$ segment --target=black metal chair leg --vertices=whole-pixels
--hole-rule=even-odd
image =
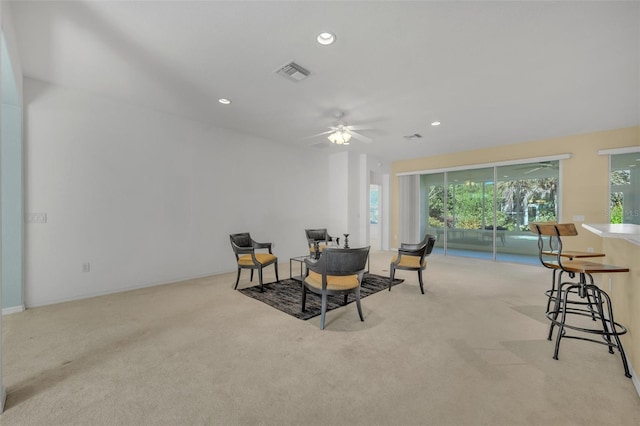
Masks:
[[[615,321],[611,307],[611,300],[608,294],[596,287],[596,293],[598,294],[600,311],[604,313],[604,308],[602,308],[602,296],[606,301],[608,316],[608,320],[610,323],[610,329],[605,324],[605,335],[610,345],[610,353],[614,353],[612,346],[614,345],[610,338],[612,334],[615,340],[615,345],[618,349],[620,353],[626,377],[628,378],[632,378],[629,369],[625,353],[617,330]]]
[[[422,270],[418,270],[418,275],[420,287],[421,293],[424,294],[424,288],[423,281]]]
[[[556,271],[554,268],[552,276],[553,280],[551,292],[549,295],[547,303],[547,308],[546,313],[550,312],[550,305],[552,297],[556,297],[556,301],[554,310],[555,314],[554,316],[554,320],[556,319],[559,311],[559,305],[558,303],[561,296],[562,276],[563,270],[557,275],[557,286],[556,283]],[[550,325],[549,331],[548,335],[547,340],[551,341],[554,327],[554,322],[552,321]]]
[[[278,275],[278,265],[276,261],[274,264],[275,270],[276,282],[279,282],[280,281]]]
[[[603,332],[602,337],[607,343],[609,353],[614,355],[613,345],[610,332],[612,331],[607,324],[608,320],[603,305],[602,295],[607,293],[602,292],[593,282],[593,278],[590,276],[591,280],[591,284],[587,285],[585,290],[588,294],[589,289],[593,292],[593,296],[598,316],[601,320]],[[595,321],[595,315],[591,301],[589,298],[589,307],[592,315]],[[609,313],[609,317],[611,317],[610,304],[608,305]]]
[[[357,288],[355,292],[356,304],[360,319],[362,320],[360,321],[364,321],[364,319],[361,306],[360,297],[360,288]]]
[[[254,269],[251,269],[250,282],[254,281],[253,280],[254,273]]]
[[[619,336],[617,334],[613,334],[616,341],[622,360],[624,369],[625,371],[625,376],[628,378],[632,378],[632,376],[630,373],[626,357],[626,355],[622,346]]]
[[[320,329],[322,330],[324,329],[326,312],[327,304],[327,295],[326,291],[322,291],[321,315],[321,320]]]
[[[258,269],[259,281],[261,290],[259,291],[264,292],[263,279],[262,268],[260,268]]]
[[[611,324],[611,331],[613,335],[620,353],[623,364],[626,378],[632,378],[629,369],[626,356],[618,333],[616,329],[616,325],[611,308],[611,302],[610,298],[607,293],[603,292],[601,293],[604,294],[607,304],[609,313],[609,317]]]
[[[588,307],[593,321],[597,321],[596,312],[593,307],[594,303],[591,299],[591,296],[587,288],[585,291],[588,304]],[[581,273],[580,276],[580,282],[582,282],[586,284],[594,285],[593,275],[589,274]],[[586,278],[587,274],[591,282],[587,283],[587,282]]]
[[[555,294],[556,290],[556,274],[557,270],[555,268],[552,272],[552,287],[550,291],[549,296],[547,301],[546,312],[549,312],[550,310],[551,301]],[[560,272],[560,277],[562,273],[563,272]],[[560,279],[561,278],[557,279],[560,280]]]
[[[241,272],[241,268],[238,268],[237,271],[237,277],[236,282],[234,288],[234,290],[238,288],[237,287],[239,282]]]
[[[566,321],[566,316],[567,302],[569,295],[570,290],[574,288],[579,288],[579,285],[574,284],[567,287],[565,291],[564,299],[564,303],[562,303],[562,314],[560,323],[558,327],[558,332],[557,334],[553,359],[558,360],[558,356],[560,344],[560,341],[564,332],[564,325]]]
[[[307,290],[304,284],[302,284],[302,288],[301,305],[301,312],[305,312],[306,306],[306,296]]]
[[[395,274],[395,268],[393,267],[391,267],[390,276],[389,287],[389,291],[391,291],[391,289]]]
[[[562,288],[563,284],[561,282],[562,272],[558,276],[558,284],[556,292],[556,300],[554,310],[553,318],[550,318],[551,322],[548,335],[547,340],[552,341],[553,330],[559,314],[560,313],[562,297]],[[565,284],[571,284],[569,283],[563,283]]]

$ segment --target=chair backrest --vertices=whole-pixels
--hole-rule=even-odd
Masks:
[[[328,241],[328,233],[326,228],[322,228],[320,229],[305,229],[306,237],[309,242],[312,243],[316,241]]]
[[[531,231],[539,235],[558,237],[569,236],[574,236],[578,235],[577,230],[574,223],[562,223],[562,224],[555,222],[538,222],[534,223],[530,223],[529,226]]]
[[[324,264],[323,271],[328,275],[351,275],[361,273],[366,269],[366,264],[370,248],[370,246],[360,248],[328,248],[323,251],[320,261]]]
[[[429,234],[425,234],[425,236],[421,242],[413,244],[411,243],[401,243],[401,248],[405,248],[416,251],[411,256],[420,256],[422,261],[425,257],[430,255],[434,247],[435,243],[437,239],[436,236]]]
[[[556,222],[538,222],[536,223],[530,223],[529,227],[531,231],[538,235],[538,239],[539,259],[543,266],[550,267],[555,267],[554,263],[562,268],[562,256],[563,246],[562,237],[569,236],[574,236],[578,235],[577,229],[573,223],[565,223],[561,224]]]
[[[430,255],[431,254],[437,239],[436,236],[429,234],[425,235],[426,245],[425,257]]]
[[[235,252],[236,248],[235,246],[244,248],[248,248],[253,247],[252,239],[251,238],[250,233],[238,233],[236,234],[230,234],[230,238],[231,244]]]

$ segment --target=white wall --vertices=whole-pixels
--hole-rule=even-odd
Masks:
[[[363,246],[370,245],[369,229],[370,223],[370,170],[368,156],[364,154],[360,154],[357,159],[359,168],[358,171],[357,181],[354,189],[357,195],[353,197],[358,203],[354,207],[356,211],[353,219],[357,225],[359,230],[358,235],[358,246]]]
[[[229,233],[249,231],[256,240],[273,242],[280,262],[306,251],[305,228],[329,222],[328,211],[317,207],[330,204],[326,182],[328,162],[303,150],[291,150],[264,140],[231,132],[89,94],[25,79],[26,161],[26,213],[46,213],[48,222],[26,224],[26,306],[30,307],[235,270],[235,262],[228,239]],[[306,202],[309,188],[313,188],[313,203]],[[83,263],[90,263],[90,273],[82,272]]]
[[[380,162],[365,155],[347,151],[334,154],[330,157],[329,174],[329,180],[331,188],[330,195],[330,226],[329,230],[332,235],[337,234],[349,233],[349,246],[354,247],[361,247],[369,244],[369,195],[370,176]]]
[[[340,237],[341,245],[344,239],[341,234],[352,232],[349,228],[348,216],[349,198],[348,184],[350,175],[349,172],[349,157],[347,151],[336,153],[331,155],[329,163],[329,172],[325,179],[329,186],[331,195],[328,203],[323,207],[329,212],[329,219],[328,230],[330,234]]]

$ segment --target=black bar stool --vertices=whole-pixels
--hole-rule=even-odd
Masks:
[[[541,223],[529,223],[530,230],[538,235],[539,258],[543,266],[552,269],[552,282],[551,289],[546,291],[547,300],[546,313],[550,312],[551,303],[555,303],[562,277],[563,271],[558,265],[557,258],[558,254],[563,258],[570,260],[578,259],[606,257],[604,253],[569,250],[564,250],[562,244],[562,240],[557,238],[554,232],[549,235],[541,234],[539,226],[552,225],[557,225],[557,222],[545,222]],[[561,226],[564,237],[578,235],[575,225],[572,227]],[[554,324],[552,323],[549,330],[548,340],[552,339]],[[587,293],[588,302],[585,304],[589,305],[590,297]],[[540,236],[544,236],[548,237],[545,245],[545,239]],[[547,230],[550,228],[542,228]]]
[[[549,338],[550,341],[554,325],[558,325],[554,354],[553,358],[557,360],[560,346],[561,339],[570,338],[588,341],[608,346],[609,353],[614,354],[614,348],[618,349],[621,356],[626,377],[631,378],[628,365],[622,344],[619,337],[627,332],[626,328],[614,320],[613,311],[610,298],[608,294],[595,285],[592,274],[601,273],[617,273],[630,272],[627,268],[587,261],[577,260],[563,260],[569,257],[562,254],[562,237],[578,235],[574,224],[547,224],[540,223],[532,225],[538,235],[541,262],[546,267],[559,271],[554,308],[547,311],[546,316],[551,322]],[[542,236],[551,236],[557,240],[557,249],[551,254],[543,254]],[[567,329],[583,333],[599,335],[600,339],[568,334]],[[578,282],[561,282],[562,273],[566,273],[572,278],[579,276]],[[580,321],[580,317],[589,317],[594,322],[592,326]]]

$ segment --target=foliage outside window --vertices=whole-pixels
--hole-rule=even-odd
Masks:
[[[428,227],[435,228],[486,229],[495,225],[501,229],[513,231],[527,230],[529,222],[540,221],[554,221],[557,217],[558,178],[557,173],[557,163],[554,177],[535,176],[529,177],[518,170],[536,170],[535,164],[531,166],[523,165],[500,168],[500,173],[503,177],[495,186],[491,180],[471,180],[449,183],[447,190],[447,207],[444,206],[444,186],[436,184],[427,185],[428,213]],[[493,208],[494,188],[497,192],[496,197],[498,204],[497,209]]]
[[[556,221],[558,216],[560,160],[543,160],[536,162],[453,170],[421,175],[419,189],[420,234],[429,233],[437,236],[436,248],[443,250],[445,254],[468,256],[473,252],[473,257],[528,263],[537,260],[537,239],[529,229],[529,223],[537,221]],[[411,188],[407,186],[405,197],[411,198]],[[411,223],[411,216],[407,215],[407,223]]]
[[[638,169],[640,166],[640,153],[629,153],[623,154],[611,155],[610,160],[611,170],[609,178],[610,184],[609,219],[610,223],[615,224],[629,223],[634,224],[640,224],[640,173]]]
[[[379,220],[379,186],[371,186],[370,191],[370,224],[378,224]]]

